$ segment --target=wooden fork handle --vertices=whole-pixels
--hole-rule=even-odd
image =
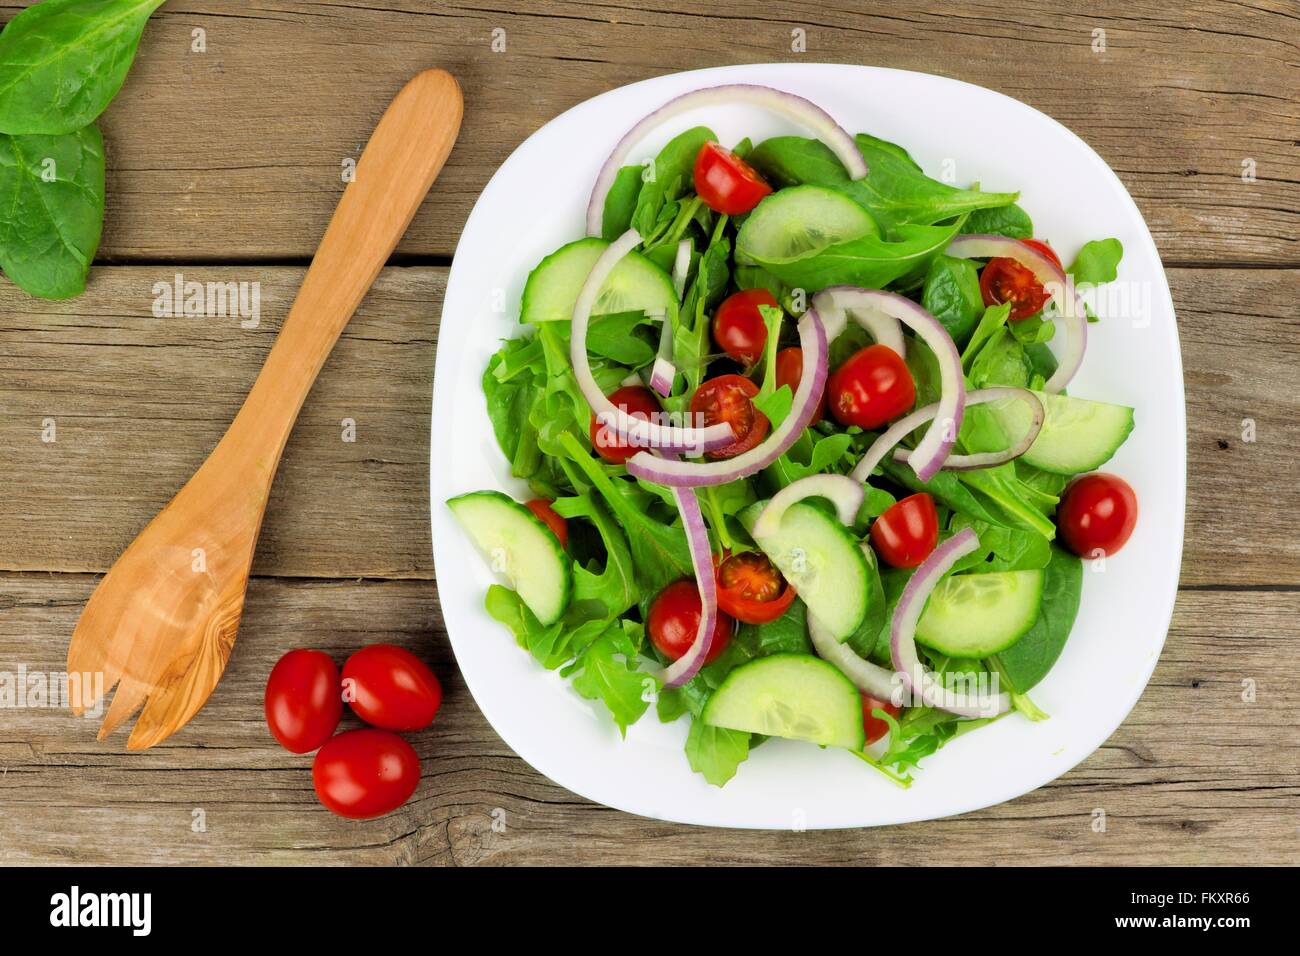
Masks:
[[[277,339],[249,395],[222,443],[239,444],[246,455],[251,445],[259,452],[254,459],[268,464],[271,475],[301,407],[334,344],[399,241],[446,160],[458,134],[463,110],[460,88],[453,76],[443,70],[427,70],[412,78],[395,97],[376,126],[356,166],[354,179],[347,185]]]

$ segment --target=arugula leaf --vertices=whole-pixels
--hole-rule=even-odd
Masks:
[[[602,216],[602,237],[607,241],[613,241],[630,227],[642,186],[643,167],[636,165],[621,167],[617,173],[606,198]]]
[[[644,714],[657,687],[657,681],[651,674],[635,669],[636,649],[640,642],[641,625],[627,620],[616,622],[589,646],[574,665],[579,668],[572,680],[574,689],[584,698],[602,701],[618,725],[622,736],[626,737],[626,729]]]
[[[613,521],[605,509],[589,492],[590,486],[583,484],[574,472],[574,466],[566,462],[565,469],[579,496],[556,498],[553,507],[565,519],[584,518],[592,523],[600,537],[606,552],[604,569],[598,573],[578,561],[574,561],[574,600],[600,600],[610,616],[618,616],[636,604],[641,596],[636,584],[634,567],[626,537],[617,523]]]
[[[748,757],[752,735],[748,732],[706,725],[700,717],[693,717],[685,746],[686,755],[692,770],[702,774],[708,783],[721,787],[735,775],[739,765]]]
[[[12,281],[33,296],[61,300],[83,292],[87,274],[100,240],[103,221],[105,169],[102,137],[97,127],[92,125],[65,135],[0,135],[0,210],[0,265]]]
[[[133,61],[146,21],[164,0],[44,0],[20,11],[0,34],[0,132],[15,134],[69,135],[93,122],[118,92]]]
[[[762,473],[780,489],[800,478],[829,471],[835,464],[843,461],[853,441],[853,435],[843,432],[817,437],[817,433],[809,429],[805,430],[788,450]]]
[[[1089,284],[1097,285],[1113,281],[1117,278],[1117,268],[1123,254],[1123,246],[1116,237],[1100,240],[1094,240],[1084,244],[1066,271],[1074,278],[1076,285]]]

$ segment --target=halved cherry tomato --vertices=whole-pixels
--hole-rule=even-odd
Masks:
[[[288,751],[299,754],[308,752],[321,746],[334,734],[342,714],[341,686],[339,671],[331,656],[319,650],[297,649],[288,652],[279,659],[268,677],[264,700],[265,714],[268,726],[276,740]]]
[[[803,359],[801,347],[788,347],[777,352],[775,374],[777,387],[788,384],[793,394],[801,383]],[[825,391],[823,390],[815,412],[809,424],[814,425],[821,421],[827,406]]]
[[[1057,522],[1062,539],[1075,554],[1086,559],[1113,555],[1126,543],[1135,527],[1138,514],[1138,503],[1134,491],[1126,481],[1112,474],[1097,472],[1078,477],[1065,488],[1058,507]]]
[[[339,816],[360,819],[382,815],[398,808],[412,795],[419,782],[420,770],[418,755],[409,743],[392,731],[364,728],[344,732],[328,741],[315,756],[312,769],[314,788],[320,803]]]
[[[694,165],[694,178],[695,190],[705,204],[717,212],[734,215],[750,211],[760,200],[771,192],[771,188],[749,164],[715,142],[708,142],[699,150]]]
[[[888,701],[884,701],[862,694],[862,706],[864,729],[866,733],[866,744],[874,743],[884,737],[889,731],[889,724],[883,720],[874,716],[872,711],[878,709],[897,719],[902,708]]]
[[[670,584],[659,593],[651,604],[647,617],[647,630],[654,646],[670,661],[675,661],[688,651],[694,642],[700,623],[702,604],[696,581],[689,579],[683,579]],[[734,622],[727,613],[719,611],[713,633],[711,645],[704,663],[712,662],[724,651],[733,636]]]
[[[845,361],[830,377],[827,388],[828,406],[831,413],[841,424],[873,429],[910,410],[915,401],[915,385],[909,370],[901,357],[887,346],[876,344],[862,349]]]
[[[1010,302],[1009,320],[1019,321],[1039,313],[1049,298],[1048,293],[1030,270],[1013,259],[999,257],[990,259],[980,274],[980,290],[985,305],[990,306]]]
[[[933,498],[927,493],[917,493],[893,504],[873,522],[870,531],[871,540],[882,559],[891,566],[899,568],[913,568],[921,564],[937,545],[938,535],[938,518]]]
[[[691,399],[690,407],[692,414],[701,420],[704,427],[723,422],[729,423],[737,437],[733,443],[718,450],[706,453],[706,458],[723,459],[734,457],[758,445],[767,436],[770,426],[769,419],[755,408],[752,398],[758,394],[758,386],[745,376],[732,374],[717,377],[701,384]]]
[[[1031,238],[1021,240],[1024,244],[1029,246],[1040,253],[1053,262],[1057,267],[1064,268],[1058,255],[1047,242],[1040,240]]]
[[[600,425],[593,413],[590,424],[590,435],[592,444],[602,459],[615,464],[623,464],[641,449],[637,446],[624,442],[611,427]],[[642,386],[625,386],[607,396],[612,404],[620,408],[631,417],[650,420],[662,410],[652,391]]]
[[[767,328],[758,306],[780,307],[768,289],[756,288],[740,291],[727,298],[719,306],[713,320],[712,329],[714,340],[730,357],[747,366],[753,366],[762,355],[767,341]]]
[[[343,690],[352,710],[362,719],[373,726],[396,731],[416,731],[428,726],[438,711],[442,698],[440,682],[434,673],[423,661],[406,649],[390,644],[379,643],[367,646],[353,653],[345,663],[343,670]]]
[[[566,520],[552,509],[552,500],[538,498],[526,502],[525,506],[555,534],[562,548],[567,548],[568,534]]]
[[[760,552],[743,552],[722,558],[717,564],[716,573],[719,607],[732,617],[745,623],[762,624],[775,620],[783,615],[795,598],[795,591],[766,556]]]

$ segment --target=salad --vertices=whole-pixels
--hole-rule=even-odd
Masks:
[[[1086,243],[1067,268],[1010,193],[958,187],[927,177],[904,148],[866,133],[851,136],[814,103],[767,87],[733,84],[686,93],[643,119],[619,142],[599,173],[587,207],[586,235],[560,247],[531,269],[520,302],[521,331],[490,358],[481,381],[499,449],[535,497],[522,503],[494,489],[459,495],[446,503],[503,581],[488,589],[485,607],[543,667],[558,670],[581,696],[601,702],[622,732],[652,708],[659,721],[689,720],[686,759],[710,784],[725,785],[755,747],[774,736],[847,749],[899,784],[947,741],[999,719],[1046,719],[1028,695],[1059,659],[1079,608],[1083,559],[1105,558],[1124,546],[1137,520],[1137,499],[1124,479],[1099,471],[1133,430],[1133,408],[1065,393],[1083,360],[1091,315],[1080,289],[1114,280],[1122,250],[1116,238]],[[771,109],[812,134],[724,145],[703,125],[685,130],[643,164],[628,159],[649,132],[684,112],[739,102]]]

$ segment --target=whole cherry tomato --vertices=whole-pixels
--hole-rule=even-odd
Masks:
[[[887,346],[876,344],[863,348],[848,359],[830,376],[827,387],[828,406],[832,416],[844,425],[855,425],[864,429],[873,429],[910,410],[915,401],[915,385],[909,370],[901,357]]]
[[[938,535],[938,518],[933,498],[927,493],[918,493],[897,502],[876,518],[870,529],[870,537],[877,551],[885,562],[896,568],[914,568],[921,564],[937,545]]]
[[[715,142],[708,142],[701,147],[694,165],[694,178],[695,190],[705,204],[717,212],[736,215],[752,210],[762,198],[772,192],[771,188],[754,169],[736,155]]]
[[[1080,557],[1093,558],[1113,555],[1125,545],[1135,527],[1138,514],[1138,502],[1133,489],[1123,479],[1111,474],[1098,472],[1080,476],[1064,489],[1058,508],[1057,523],[1061,536],[1068,547]]]
[[[730,296],[719,305],[712,323],[713,337],[718,346],[732,358],[748,367],[754,365],[763,354],[767,339],[767,326],[759,309],[759,305],[780,308],[772,293],[764,288],[753,288],[740,291]]]
[[[361,719],[374,726],[395,731],[411,731],[423,729],[431,723],[440,706],[443,693],[437,677],[427,665],[408,650],[394,645],[379,643],[362,648],[349,657],[343,668],[343,691],[352,709]]]
[[[321,747],[314,760],[312,770],[314,788],[320,802],[331,811],[343,817],[362,819],[383,815],[396,809],[406,802],[417,787],[420,776],[419,758],[412,746],[395,733],[386,730],[364,728],[344,732],[334,737]]]
[[[339,670],[330,656],[319,650],[297,649],[284,654],[272,669],[265,688],[264,705],[267,724],[276,740],[291,753],[306,753],[324,744],[334,733],[341,717],[342,709]]]
[[[688,578],[671,583],[659,593],[651,604],[647,617],[647,630],[654,645],[668,660],[675,661],[688,651],[694,642],[699,628],[702,611],[702,603],[696,582]],[[713,662],[725,649],[733,636],[734,622],[726,613],[719,611],[705,663]]]
[[[611,427],[600,425],[593,413],[590,424],[591,443],[602,459],[615,464],[623,464],[641,449],[622,440]],[[625,386],[607,396],[613,405],[620,408],[631,417],[650,420],[661,411],[661,407],[653,392],[642,386]]]

